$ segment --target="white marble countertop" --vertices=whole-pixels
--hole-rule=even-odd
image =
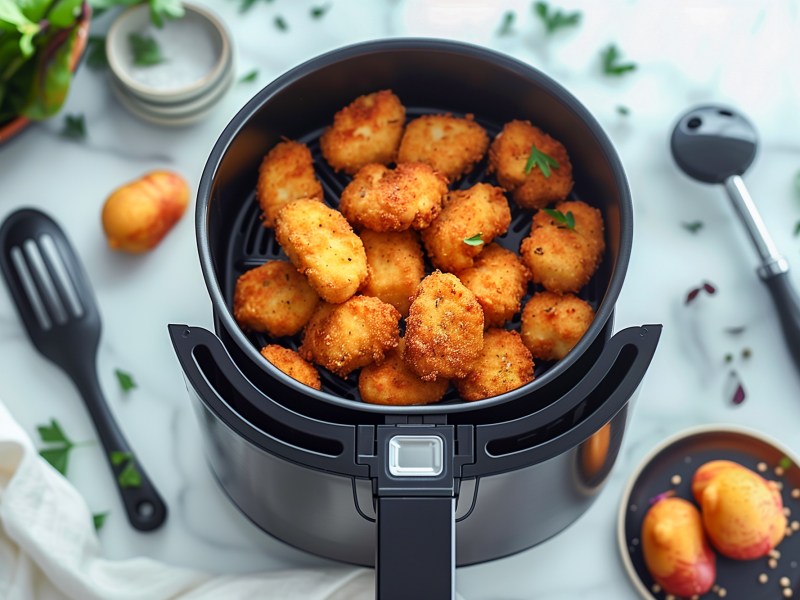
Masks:
[[[140,535],[128,526],[98,445],[74,450],[68,476],[95,512],[111,511],[100,538],[108,557],[146,555],[175,564],[228,573],[324,563],[261,533],[230,504],[212,478],[204,461],[199,431],[166,330],[171,321],[211,327],[211,309],[198,264],[191,210],[155,251],[143,256],[126,256],[107,250],[98,215],[109,191],[153,168],[172,168],[183,174],[195,190],[207,155],[226,122],[264,84],[309,57],[352,42],[399,35],[448,37],[485,45],[527,61],[565,85],[595,114],[618,148],[633,191],[636,219],[634,252],[616,315],[616,328],[653,322],[665,324],[662,339],[638,400],[621,455],[604,492],[582,519],[554,539],[517,556],[458,570],[457,587],[465,599],[615,599],[636,597],[616,551],[615,522],[623,486],[642,456],[666,436],[692,425],[732,423],[753,426],[800,452],[800,376],[787,353],[769,297],[755,275],[756,257],[721,188],[702,186],[680,174],[669,156],[668,135],[677,116],[690,106],[707,101],[727,102],[748,114],[761,133],[760,154],[745,178],[778,246],[794,266],[792,280],[800,288],[800,238],[793,235],[800,217],[800,193],[792,184],[800,168],[800,70],[799,5],[792,1],[602,2],[570,0],[561,6],[584,11],[581,26],[546,39],[527,2],[462,0],[364,2],[333,0],[328,15],[316,21],[309,17],[310,2],[257,2],[247,14],[240,14],[238,0],[203,2],[220,15],[234,34],[238,73],[259,69],[256,83],[236,83],[214,112],[198,125],[172,130],[140,122],[114,100],[104,74],[81,68],[62,114],[0,148],[0,219],[20,206],[38,206],[51,214],[68,231],[94,286],[104,325],[98,363],[101,383],[116,416],[172,510],[169,522],[158,532]],[[32,349],[6,292],[0,292],[0,398],[33,437],[36,426],[56,417],[74,440],[96,439],[80,398],[67,378]],[[600,74],[599,51],[612,41],[640,68],[614,81]],[[79,143],[58,136],[65,113],[85,114],[89,138]],[[706,280],[715,283],[719,293],[684,306],[685,292]],[[748,395],[743,405],[731,404],[730,369],[738,371]],[[113,374],[117,367],[133,374],[139,388],[123,395]],[[511,36],[494,35],[506,9],[518,13]],[[693,235],[681,223],[700,220],[706,225]],[[272,24],[276,15],[283,15],[290,28],[283,33]],[[747,326],[737,338],[724,331],[732,326]],[[628,116],[617,115],[618,104],[631,108]]]

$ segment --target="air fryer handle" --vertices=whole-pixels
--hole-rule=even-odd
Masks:
[[[772,297],[780,320],[784,336],[792,358],[800,370],[800,299],[790,281],[788,272],[784,271],[780,273],[767,275],[762,278]]]
[[[378,497],[377,502],[378,532],[376,564],[376,596],[378,600],[406,600],[410,598],[432,598],[445,600],[454,598],[455,588],[455,497]]]

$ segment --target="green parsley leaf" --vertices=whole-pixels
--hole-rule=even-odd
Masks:
[[[57,420],[51,418],[50,425],[37,426],[37,430],[42,441],[49,444],[55,444],[55,446],[39,450],[40,455],[58,471],[65,476],[67,471],[69,454],[75,444],[67,437]]]
[[[118,482],[121,488],[136,487],[140,487],[142,482],[141,474],[136,466],[135,461],[130,459],[118,476]]]
[[[112,451],[110,455],[111,462],[113,466],[118,466],[125,462],[133,457],[132,453],[119,451]]]
[[[275,27],[281,31],[288,31],[288,24],[282,16],[279,15],[275,17],[274,22]]]
[[[619,50],[615,44],[610,44],[606,49],[601,52],[603,70],[604,74],[611,76],[620,76],[637,69],[636,63],[629,62],[627,63],[620,62],[621,54]]]
[[[616,108],[616,112],[620,115],[622,116],[626,116],[630,115],[630,109],[626,106],[622,105],[618,105]]]
[[[121,388],[123,392],[127,392],[138,387],[131,375],[119,369],[115,369],[115,374],[117,378]]]
[[[82,140],[86,138],[87,134],[84,115],[74,115],[66,114],[64,120],[64,124],[60,134],[63,137],[75,140]]]
[[[50,424],[37,426],[37,430],[42,441],[48,443],[60,443],[71,447],[73,444],[69,438],[64,434],[63,430],[57,420],[51,419]]]
[[[105,37],[99,36],[90,36],[87,43],[87,57],[86,61],[89,67],[95,70],[101,70],[108,67],[108,60],[105,45],[106,40]]]
[[[242,0],[239,8],[239,12],[244,13],[248,11],[255,5],[258,0]],[[264,0],[267,2],[272,2],[272,0]]]
[[[94,514],[93,517],[93,524],[96,531],[100,531],[102,529],[105,522],[110,512],[106,511],[106,512]]]
[[[579,11],[568,13],[563,12],[559,9],[553,9],[552,11],[546,2],[540,1],[533,4],[533,9],[542,21],[548,35],[552,34],[561,29],[577,26],[580,23],[582,16]]]
[[[260,72],[256,69],[254,69],[249,72],[240,78],[240,83],[248,83],[256,81],[256,80]]]
[[[462,239],[464,243],[471,246],[479,246],[484,243],[482,239],[482,233],[478,233],[470,237]]]
[[[500,36],[507,36],[513,34],[513,24],[515,20],[516,16],[513,11],[508,11],[504,13],[502,21],[497,34]]]
[[[800,235],[800,221],[798,221],[795,225],[794,232],[794,236],[796,237]]]
[[[570,230],[574,230],[576,224],[574,215],[570,210],[565,214],[560,211],[553,209],[549,209],[545,208],[544,212],[559,224],[559,228],[565,228]]]
[[[43,449],[39,451],[40,455],[60,473],[65,476],[67,471],[69,454],[72,446],[63,446],[65,447]]]
[[[559,166],[558,161],[552,157],[540,151],[533,145],[524,169],[524,173],[527,175],[534,167],[538,167],[541,171],[545,178],[549,178],[551,174],[551,167],[558,170]]]
[[[179,19],[183,17],[185,13],[181,0],[149,0],[150,12],[151,20],[154,25],[159,28],[163,27],[165,19]]]
[[[310,12],[310,16],[314,19],[319,19],[323,17],[327,13],[331,7],[331,3],[328,3],[323,5],[311,8]]]
[[[682,222],[681,224],[683,228],[692,233],[696,233],[700,231],[704,227],[704,223],[701,221],[695,221],[691,222]]]
[[[791,459],[787,456],[783,456],[780,460],[779,462],[779,466],[785,470],[791,468],[793,464]]]
[[[152,66],[166,62],[155,39],[151,37],[135,33],[129,34],[129,42],[130,48],[133,58],[134,64],[138,66]]]

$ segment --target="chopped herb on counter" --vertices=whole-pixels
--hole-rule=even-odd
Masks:
[[[742,325],[743,326],[738,326],[726,328],[725,331],[727,333],[735,336],[740,335],[746,331],[746,326]]]
[[[64,120],[64,124],[60,134],[63,137],[75,140],[82,140],[86,138],[87,134],[84,115],[80,114],[76,115],[66,114]]]
[[[794,231],[794,235],[795,237],[800,236],[800,221],[798,221],[795,225]]]
[[[747,359],[751,358],[752,354],[752,350],[751,349],[746,347],[742,350],[741,355],[743,359]]]
[[[473,236],[466,238],[462,241],[466,244],[472,246],[479,246],[484,243],[482,239],[482,233],[478,233]]]
[[[611,76],[620,76],[638,69],[636,63],[629,62],[627,63],[620,62],[621,54],[619,50],[615,44],[610,44],[606,49],[601,52],[603,70],[604,74]]]
[[[689,291],[686,296],[685,303],[687,305],[694,301],[703,290],[710,295],[714,295],[716,292],[716,288],[711,284],[705,281],[702,285]]]
[[[288,29],[288,24],[285,19],[281,16],[280,15],[275,17],[274,22],[274,26],[281,31],[287,31]]]
[[[558,161],[552,157],[540,151],[533,145],[524,169],[525,175],[529,174],[534,167],[538,167],[541,171],[545,178],[549,178],[551,174],[551,167],[558,170],[559,166]]]
[[[123,469],[118,473],[117,480],[121,488],[134,487],[140,487],[142,479],[141,475],[135,463],[134,455],[129,452],[113,451],[110,456],[112,464],[116,466],[124,465]]]
[[[331,3],[328,3],[320,6],[312,7],[310,11],[310,16],[314,19],[319,19],[323,17],[327,13],[331,7]]]
[[[622,105],[618,105],[616,108],[617,113],[622,116],[629,116],[631,111],[630,110],[627,106]]]
[[[558,210],[545,208],[544,212],[558,223],[559,223],[559,228],[565,228],[573,231],[575,227],[575,220],[574,215],[570,210],[565,214]]]
[[[135,66],[152,66],[166,62],[155,39],[151,37],[135,33],[129,34],[129,43]]]
[[[731,363],[733,360],[733,354],[729,353],[727,353],[724,358],[725,363]]]
[[[37,430],[42,442],[51,445],[39,451],[40,455],[58,471],[65,476],[67,471],[69,455],[72,449],[78,447],[92,444],[94,442],[82,442],[76,443],[66,436],[57,419],[51,419],[50,424],[37,426]]]
[[[704,227],[704,223],[701,221],[695,221],[691,222],[682,222],[681,224],[683,228],[692,233],[696,233],[700,231]]]
[[[137,385],[134,380],[131,374],[125,372],[119,369],[116,369],[115,372],[116,377],[123,392],[127,392],[137,387]]]
[[[109,514],[108,510],[107,512],[102,513],[94,514],[92,518],[93,518],[93,524],[96,531],[100,531],[102,529],[105,522]]]
[[[259,72],[257,69],[254,69],[249,72],[240,78],[240,83],[248,83],[253,82],[258,78]]]
[[[95,70],[101,70],[108,67],[108,60],[105,48],[105,37],[99,36],[89,36],[87,44],[87,57],[86,61],[89,67]]]
[[[534,12],[541,19],[545,27],[547,34],[552,34],[561,29],[576,26],[581,22],[582,14],[578,11],[567,13],[555,8],[551,9],[546,2],[541,1],[534,3],[533,8]]]
[[[502,21],[497,33],[497,35],[502,36],[507,36],[513,34],[513,24],[517,15],[512,11],[508,11],[504,13]]]

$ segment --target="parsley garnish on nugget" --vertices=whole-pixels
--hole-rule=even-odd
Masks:
[[[555,169],[559,168],[559,164],[557,160],[550,156],[540,151],[533,145],[524,170],[525,174],[529,174],[534,167],[538,167],[541,171],[545,178],[549,178],[551,174],[551,167]]]

